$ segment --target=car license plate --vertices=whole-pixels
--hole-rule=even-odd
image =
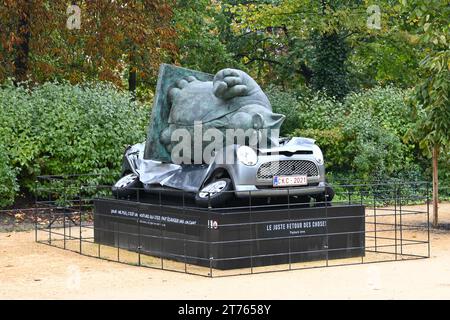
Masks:
[[[295,175],[291,176],[274,176],[273,179],[273,185],[274,187],[293,186],[298,186],[307,185],[307,176],[305,175]]]

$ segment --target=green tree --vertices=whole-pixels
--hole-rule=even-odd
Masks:
[[[422,79],[417,85],[412,99],[413,113],[415,120],[415,126],[409,133],[408,138],[419,141],[421,148],[432,156],[433,178],[433,226],[438,226],[438,203],[439,199],[438,184],[438,161],[440,152],[448,149],[450,138],[450,104],[449,100],[450,80],[450,39],[449,34],[450,8],[449,4],[439,0],[401,0],[407,18],[403,27],[410,32],[419,36],[419,44],[426,54],[425,58],[420,63],[420,71]]]
[[[336,1],[292,0],[281,0],[259,4],[251,3],[230,6],[229,11],[237,13],[232,28],[249,38],[248,34],[253,33],[261,37],[243,57],[245,63],[256,61],[267,64],[266,70],[270,79],[275,79],[273,73],[284,79],[296,82],[300,81],[309,85],[316,89],[325,91],[331,95],[341,98],[350,90],[350,75],[348,69],[349,53],[359,38],[373,32],[366,27],[367,15],[366,11],[367,5],[365,1],[354,1],[340,0]]]
[[[262,83],[278,84],[286,88],[294,88],[304,84],[341,98],[350,90],[371,87],[378,85],[395,84],[406,88],[412,83],[416,83],[418,62],[422,54],[416,43],[416,39],[407,32],[398,28],[398,24],[402,21],[401,4],[398,0],[381,0],[376,2],[365,0],[354,1],[340,0],[294,0],[234,1],[224,1],[230,20],[231,41],[227,41],[231,49],[242,62],[249,67],[251,73]]]
[[[209,0],[199,0],[195,1],[185,0],[178,0],[174,9],[174,24],[177,31],[177,37],[176,44],[178,49],[175,55],[175,62],[180,64],[185,67],[209,73],[214,73],[223,68],[229,67],[242,68],[233,55],[228,49],[222,35],[224,29],[227,22],[225,15],[220,4]]]

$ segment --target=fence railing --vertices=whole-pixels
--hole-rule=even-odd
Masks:
[[[430,256],[430,184],[426,182],[412,182],[333,185],[336,194],[333,202],[305,201],[304,197],[295,196],[294,189],[280,189],[278,197],[267,198],[258,196],[257,191],[247,192],[226,204],[225,208],[197,208],[191,193],[154,187],[151,191],[137,188],[135,196],[118,201],[111,191],[111,186],[102,184],[77,182],[69,177],[43,177],[43,182],[37,190],[36,205],[34,209],[36,241],[98,258],[141,266],[201,275],[210,277],[355,264],[426,258]],[[135,209],[132,214],[113,214],[109,211],[94,212],[94,199],[108,203],[120,202]],[[342,231],[342,226],[356,225],[362,223],[362,227]],[[350,208],[363,206],[363,214]],[[318,226],[306,232],[305,225]],[[165,225],[160,219],[170,219]],[[337,216],[334,212],[346,212]],[[128,224],[131,218],[133,225]]]

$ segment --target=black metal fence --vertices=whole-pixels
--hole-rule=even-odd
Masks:
[[[185,192],[165,189],[154,189],[150,194],[142,189],[136,189],[136,195],[119,201],[139,209],[131,213],[117,214],[108,226],[99,222],[104,218],[112,218],[111,214],[94,212],[94,199],[106,199],[111,202],[117,201],[108,185],[79,182],[78,177],[52,177],[40,177],[34,212],[36,241],[89,256],[134,265],[212,277],[345,265],[426,258],[430,256],[430,185],[426,182],[379,183],[370,185],[360,184],[334,184],[336,195],[332,203],[314,201],[292,195],[294,189],[282,189],[278,198],[258,197],[257,192],[247,192],[242,199],[230,200],[225,208],[198,208],[191,194]],[[332,209],[364,205],[363,214],[350,211],[344,215],[334,215]],[[164,212],[169,212],[173,223],[178,222],[177,230],[169,232],[162,221]],[[312,233],[305,233],[294,227],[305,223],[323,226]],[[341,221],[344,225],[363,221],[363,228],[342,231],[336,221]],[[266,235],[269,224],[285,231]],[[220,238],[215,232],[219,227],[222,233],[228,230],[229,238]],[[302,244],[311,240],[319,245],[306,247]],[[195,224],[189,224],[193,216],[200,217]],[[223,268],[223,263],[227,263],[234,268]],[[224,218],[217,224],[217,214]],[[133,220],[133,228],[126,224]],[[203,234],[194,238],[193,234]]]

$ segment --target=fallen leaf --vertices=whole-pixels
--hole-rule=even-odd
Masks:
[[[15,219],[18,221],[23,221],[25,219],[25,215],[22,213],[18,213],[14,215]]]

